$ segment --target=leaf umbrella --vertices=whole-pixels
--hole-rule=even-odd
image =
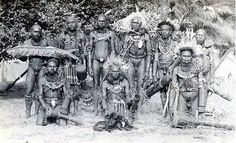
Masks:
[[[71,53],[72,52],[68,51],[54,47],[48,46],[50,47],[33,46],[24,45],[20,45],[7,50],[6,52],[16,58],[23,57],[37,56],[44,57],[55,57],[66,58],[70,58],[75,60],[79,60],[79,58]]]

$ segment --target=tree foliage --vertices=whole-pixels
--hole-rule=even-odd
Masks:
[[[235,17],[234,8],[234,0],[191,0],[124,0],[32,0],[3,0],[0,4],[0,38],[1,40],[0,45],[1,49],[10,48],[19,44],[29,37],[29,31],[34,22],[38,22],[43,27],[45,38],[54,39],[63,31],[64,25],[66,18],[72,14],[74,14],[78,19],[80,26],[87,24],[91,25],[95,24],[95,19],[98,14],[102,13],[106,13],[110,21],[108,22],[111,24],[126,17],[132,12],[144,10],[158,14],[162,14],[162,16],[178,23],[179,25],[183,25],[187,20],[194,24],[195,28],[205,28],[211,37],[215,39],[215,42],[219,44],[226,43],[230,45],[234,45],[234,39],[232,31],[234,32],[235,27],[234,23]]]

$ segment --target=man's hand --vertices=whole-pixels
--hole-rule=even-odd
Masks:
[[[61,108],[60,112],[61,114],[68,115],[68,113],[66,109],[65,108]]]
[[[106,109],[108,108],[104,109],[104,113],[105,117],[107,115],[109,115],[108,109]]]
[[[171,106],[169,109],[170,120],[173,120],[174,112],[174,110]]]
[[[150,77],[149,72],[147,71],[143,74],[145,74],[144,79],[145,80],[149,79]]]
[[[205,108],[201,106],[202,107],[198,107],[198,110],[200,114],[204,113],[205,112]]]
[[[47,115],[51,115],[52,113],[52,108],[51,107],[47,105],[45,108],[46,112]]]
[[[93,76],[93,71],[90,65],[89,68],[89,74],[92,78]]]

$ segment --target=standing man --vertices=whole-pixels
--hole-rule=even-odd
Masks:
[[[58,39],[58,44],[59,48],[70,51],[79,58],[80,58],[80,61],[79,61],[82,65],[84,62],[84,54],[86,38],[82,31],[78,29],[78,25],[77,21],[74,16],[69,16],[66,22],[66,30],[61,34],[60,35]],[[67,64],[71,63],[72,62],[71,60],[67,60],[66,63]],[[75,64],[74,62],[73,64]]]
[[[73,92],[74,99],[72,100],[73,102],[74,108],[74,113],[78,112],[77,111],[78,100],[75,99],[79,96],[77,93],[80,90],[82,90],[81,87],[82,84],[85,84],[85,81],[81,81],[82,80],[78,78],[76,69],[83,69],[86,74],[86,66],[85,68],[86,62],[85,58],[86,46],[85,48],[86,41],[86,37],[78,27],[77,19],[73,16],[69,16],[66,22],[66,30],[60,35],[58,39],[59,47],[62,49],[67,50],[69,51],[80,59],[79,61],[73,61],[70,59],[65,59],[65,63],[64,70],[67,88],[69,88],[74,91]],[[85,78],[87,77],[83,77],[83,80]]]
[[[213,77],[213,73],[215,69],[214,59],[213,52],[213,48],[214,43],[212,40],[208,39],[206,35],[206,31],[203,29],[198,29],[196,32],[195,40],[197,47],[198,52],[196,56],[197,56],[200,66],[201,64],[203,76],[205,80],[204,86],[205,88],[205,99],[206,97],[205,103],[205,107],[207,103],[208,91],[208,87],[210,83],[211,82]]]
[[[149,35],[144,32],[144,29],[140,28],[142,27],[142,22],[140,17],[134,17],[131,21],[131,25],[132,31],[128,33],[125,37],[124,46],[122,53],[121,53],[123,57],[128,59],[128,63],[132,67],[128,69],[128,77],[130,84],[131,88],[133,88],[137,90],[138,93],[143,87],[144,80],[149,74],[150,63],[151,57],[151,46],[150,39]]]
[[[97,88],[100,86],[101,82],[101,80],[99,79],[103,78],[104,75],[106,71],[104,70],[103,65],[106,60],[112,55],[114,55],[115,50],[114,49],[114,33],[108,29],[107,28],[107,20],[105,16],[106,15],[100,14],[97,19],[97,28],[93,31],[90,34],[90,49],[89,56],[90,61],[89,63],[90,75],[94,77],[95,87]]]
[[[194,58],[193,58],[195,54],[192,48],[190,47],[184,47],[180,49],[180,61],[179,65],[175,67],[173,71],[172,82],[170,88],[170,92],[169,109],[171,117],[174,110],[186,113],[188,113],[194,116],[198,113],[204,113],[205,107],[205,103],[203,81],[203,77],[201,69],[199,67],[199,63],[194,62]]]
[[[31,108],[33,101],[32,93],[34,88],[38,83],[39,78],[40,78],[43,73],[43,68],[42,68],[45,63],[43,58],[38,56],[30,56],[29,59],[29,63],[27,75],[26,80],[26,84],[27,88],[25,96],[26,112],[26,118],[30,118],[31,114]],[[38,46],[45,47],[47,46],[47,42],[42,38],[42,30],[41,26],[36,23],[32,26],[31,31],[31,38],[23,42],[24,45],[33,46]],[[36,106],[37,108],[37,105]]]
[[[156,52],[155,51],[154,70],[153,77],[157,79],[159,82],[158,86],[162,87],[161,88],[157,88],[155,89],[160,89],[160,94],[162,106],[164,109],[165,102],[166,104],[167,95],[166,95],[169,84],[171,82],[172,66],[173,65],[176,58],[176,53],[175,53],[177,45],[177,41],[176,43],[172,38],[172,33],[173,33],[175,29],[173,25],[171,23],[164,21],[159,24],[158,27],[161,31],[160,32],[160,36],[161,36],[158,40]]]

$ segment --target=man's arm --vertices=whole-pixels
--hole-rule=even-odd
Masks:
[[[43,108],[47,109],[48,107],[44,100],[43,99],[43,88],[44,78],[40,78],[38,84],[39,82],[38,95],[39,101],[41,104]]]
[[[129,49],[127,49],[128,47],[128,43],[129,37],[127,33],[124,37],[124,42],[123,47],[120,52],[121,53],[119,53],[121,57],[125,57],[127,52],[125,52]]]
[[[130,95],[130,91],[129,82],[126,80],[124,80],[125,96],[126,104],[128,100],[129,102],[131,99]]]
[[[168,69],[170,74],[172,74],[173,71],[175,67],[179,65],[181,61],[181,60],[178,54],[179,53],[179,49],[178,44],[175,40],[173,43],[174,43],[173,46],[173,57],[174,61]]]
[[[109,56],[114,57],[115,55],[115,33],[113,32],[111,32],[111,55]]]
[[[102,106],[106,113],[108,109],[107,108],[106,97],[107,99],[107,89],[108,85],[107,81],[104,81],[102,84]]]
[[[88,51],[88,58],[89,60],[88,65],[90,70],[93,70],[91,69],[92,67],[92,60],[93,48],[94,44],[93,46],[94,40],[93,42],[94,39],[94,35],[92,31],[89,36],[89,40]]]
[[[145,38],[147,51],[147,60],[146,64],[147,64],[146,69],[145,73],[146,71],[145,75],[150,75],[148,73],[150,69],[151,55],[151,43],[150,38],[148,34],[145,34]]]
[[[63,49],[65,48],[65,44],[64,43],[65,39],[64,38],[64,34],[62,32],[62,35],[61,33],[57,39],[59,40],[57,40],[57,44],[58,48]]]
[[[214,55],[214,46],[213,45],[209,48],[208,53],[210,60],[210,69],[211,67],[210,72],[210,78],[209,76],[210,79],[208,80],[212,80],[212,76],[214,76],[213,73],[214,75],[213,71],[214,73],[216,66],[215,65],[215,61],[213,53]]]
[[[157,73],[158,63],[159,58],[158,60],[159,56],[158,49],[159,48],[159,44],[157,42],[156,44],[155,47],[156,45],[154,57],[154,61],[153,65],[154,63],[153,68],[153,78],[157,77]]]
[[[84,64],[86,62],[85,59],[86,54],[87,56],[87,52],[86,49],[87,51],[86,46],[86,39],[84,34],[82,33],[79,34],[79,38],[81,46],[82,47],[78,47],[80,48],[79,51],[80,49],[80,54],[82,58]]]
[[[68,107],[70,104],[71,99],[73,95],[73,93],[71,89],[70,91],[69,82],[68,84],[64,77],[63,76],[62,84],[63,82],[63,88],[62,86],[63,94],[64,97],[62,98],[64,98],[61,106],[61,113],[64,114],[68,114],[68,110],[67,112]]]

